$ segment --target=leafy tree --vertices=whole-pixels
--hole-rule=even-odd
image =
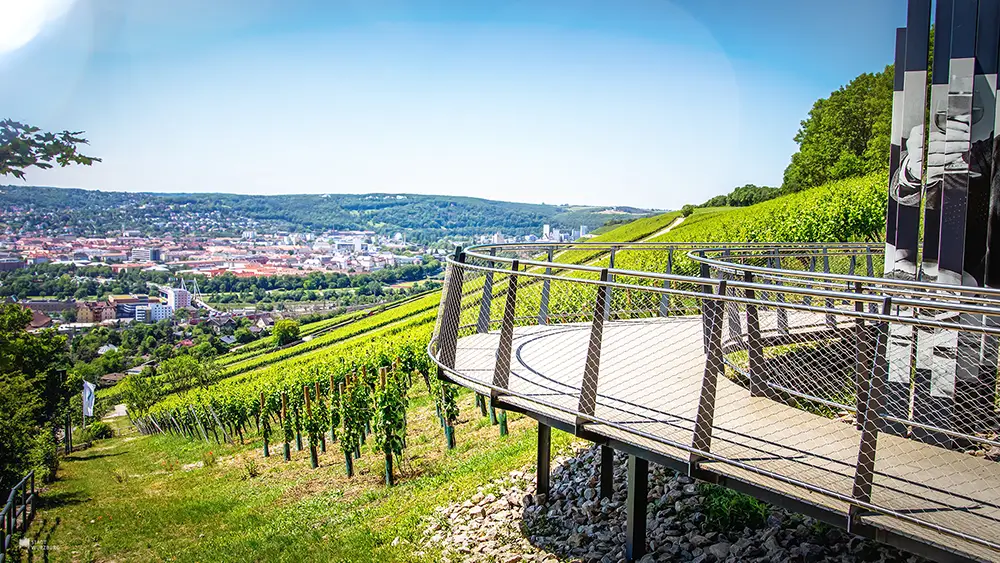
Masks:
[[[210,360],[216,356],[218,352],[214,346],[210,342],[206,340],[192,347],[190,351],[190,354],[200,361]]]
[[[35,412],[38,407],[38,398],[33,391],[31,384],[22,375],[0,375],[0,491],[6,491],[22,477],[28,466],[28,461],[35,433]]]
[[[53,161],[62,167],[72,164],[90,165],[96,162],[101,162],[99,158],[86,156],[78,152],[78,146],[89,142],[80,136],[83,132],[64,131],[60,133],[45,132],[36,127],[7,119],[0,122],[0,176],[13,176],[19,179],[24,179],[26,169],[32,167],[48,169],[53,167]]]
[[[283,319],[276,322],[273,329],[273,333],[276,345],[279,346],[285,345],[298,339],[300,330],[299,325],[296,321],[289,319]]]
[[[168,344],[162,344],[155,349],[153,353],[154,356],[157,360],[164,361],[171,358],[174,354],[174,348]]]
[[[43,460],[51,464],[41,468],[43,477],[51,476],[55,469],[55,458],[36,451],[39,447],[48,451],[48,444],[54,441],[54,427],[65,416],[69,398],[78,389],[75,378],[66,378],[63,371],[67,364],[65,338],[50,330],[31,333],[26,331],[31,319],[31,312],[17,304],[1,304],[0,309],[0,447],[0,490],[13,484],[10,480],[15,480],[31,466],[33,460]]]
[[[879,73],[863,73],[827,97],[817,100],[794,138],[799,146],[784,174],[783,192],[792,192],[819,185],[834,180],[885,170],[888,165],[888,153],[891,119],[893,69],[891,65]]]
[[[130,413],[142,415],[162,396],[162,388],[157,382],[154,372],[151,368],[147,367],[139,374],[131,374],[125,377],[118,385],[118,390]]]
[[[198,362],[194,357],[185,354],[172,358],[161,363],[158,368],[158,373],[165,381],[169,382],[174,389],[185,389],[197,385],[201,378],[200,373],[200,366]]]
[[[244,327],[240,327],[234,332],[234,336],[239,344],[245,344],[251,342],[255,339],[254,335],[250,332],[248,328]]]
[[[683,216],[686,217],[690,216],[694,212],[695,208],[693,205],[687,204],[682,207],[681,211]]]

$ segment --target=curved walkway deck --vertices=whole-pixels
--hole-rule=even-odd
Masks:
[[[794,299],[761,299],[759,289],[728,300],[724,284],[713,321],[710,294],[698,306],[710,315],[688,314],[658,315],[651,312],[600,319],[596,312],[588,322],[534,324],[513,313],[525,299],[537,304],[540,294],[556,292],[557,277],[525,271],[514,274],[499,264],[468,266],[456,260],[449,271],[450,294],[443,304],[439,334],[431,350],[450,379],[490,396],[498,407],[525,413],[546,426],[560,428],[649,461],[661,463],[705,480],[716,482],[938,560],[1000,560],[1000,464],[958,450],[875,429],[845,417],[837,419],[797,407],[770,394],[751,393],[736,364],[747,354],[746,342],[723,345],[723,326],[745,335],[751,315],[761,327],[751,342],[773,354],[824,343],[838,353],[854,353],[852,315],[866,315],[871,328],[880,316],[848,302],[856,293],[820,300],[826,293],[796,288],[781,291],[803,292],[813,300],[791,311],[793,326],[779,329],[778,311]],[[615,302],[611,294],[639,293],[671,294],[691,299],[690,290],[608,283],[606,301]],[[485,303],[490,319],[489,330],[474,330],[466,321]],[[453,347],[442,355],[442,340],[450,337],[449,324],[455,323]],[[501,288],[516,276],[517,294]],[[460,286],[455,286],[455,272],[467,267]],[[641,544],[628,552],[642,554],[641,536],[628,538]],[[557,307],[546,303],[545,312],[557,317]],[[789,336],[783,341],[766,339],[780,332]],[[509,369],[499,359],[509,349]],[[878,379],[878,362],[874,361],[872,380]],[[713,361],[712,333],[718,342]],[[692,280],[676,277],[677,287]],[[449,318],[448,300],[457,308]],[[729,367],[712,370],[723,359]],[[600,294],[594,311],[603,309]],[[871,477],[859,478],[867,468]]]

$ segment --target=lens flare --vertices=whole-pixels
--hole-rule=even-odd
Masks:
[[[32,0],[28,2],[21,0],[0,0],[0,54],[16,50],[27,44],[40,34],[47,23],[60,17],[67,12],[74,0]]]

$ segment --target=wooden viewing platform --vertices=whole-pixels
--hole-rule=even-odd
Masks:
[[[687,472],[690,452],[666,443],[691,444],[706,358],[701,346],[702,330],[699,317],[610,322],[605,327],[596,415],[615,424],[590,423],[584,426],[586,433],[619,449],[642,452],[654,461]],[[746,388],[720,377],[712,436],[712,453],[759,470],[794,478],[851,497],[861,433],[854,425],[826,418],[761,397],[752,397]],[[964,490],[971,483],[979,485],[985,479],[1000,484],[1000,464],[889,434],[881,434],[880,453],[890,452],[888,460],[875,460],[874,501],[936,524],[966,529],[985,538],[1000,538],[1000,488],[984,491],[980,487]],[[514,332],[509,394],[498,398],[498,407],[521,412],[569,432],[576,431],[576,418],[590,329],[590,323],[519,327]],[[847,521],[850,504],[727,462],[702,460],[697,477],[727,483],[843,527]],[[905,546],[907,541],[926,543],[945,551],[985,560],[1000,560],[1000,552],[888,516],[861,514],[853,525],[871,526],[874,537]],[[489,395],[500,333],[474,334],[458,340],[455,371],[463,384]],[[962,467],[968,474],[954,474],[955,467]],[[617,354],[616,343],[625,354]],[[677,357],[675,350],[688,352]]]
[[[720,484],[817,519],[939,561],[1000,561],[1000,464],[955,447],[964,439],[988,448],[992,440],[894,415],[886,404],[887,344],[891,327],[904,326],[1000,339],[1000,329],[943,322],[934,323],[889,308],[894,299],[913,310],[969,306],[943,303],[925,289],[875,278],[858,278],[853,292],[755,283],[753,272],[740,277],[739,265],[703,270],[700,278],[559,264],[560,276],[548,274],[557,265],[472,254],[477,261],[467,265],[464,253],[449,261],[449,279],[430,353],[446,378],[490,397],[496,407],[526,414],[539,422],[538,491],[548,491],[550,428],[558,428],[602,445],[602,495],[611,494],[612,449],[629,454],[626,558],[636,560],[645,552],[646,472],[651,461],[703,480]],[[996,303],[980,304],[987,317],[1000,314]],[[856,411],[857,417],[829,415],[838,411]],[[822,286],[824,273],[817,273],[811,282]],[[920,408],[941,408],[939,399]],[[573,277],[575,271],[601,279]],[[928,432],[946,440],[927,440]],[[616,275],[631,282],[614,283]]]

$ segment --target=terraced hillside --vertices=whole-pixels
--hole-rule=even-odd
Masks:
[[[257,342],[219,359],[226,377],[209,386],[165,397],[146,412],[130,413],[161,433],[143,436],[128,432],[93,451],[79,453],[51,494],[56,499],[91,498],[85,505],[53,502],[40,510],[42,519],[79,522],[83,510],[95,516],[92,524],[55,527],[52,542],[94,545],[86,550],[94,560],[161,560],[167,553],[181,561],[319,558],[356,561],[392,560],[435,561],[441,554],[420,544],[420,522],[438,506],[469,497],[479,484],[529,463],[534,453],[533,425],[517,414],[491,413],[470,394],[437,382],[425,353],[442,294],[437,291],[380,311],[350,314],[305,326],[302,331],[311,338],[278,350]],[[600,236],[597,241],[878,240],[882,213],[884,179],[876,176],[830,184],[749,207],[736,209],[701,209],[686,218],[670,213],[629,223]],[[583,251],[556,256],[562,262],[607,263],[607,254]],[[136,517],[126,512],[128,496],[141,498],[153,508]],[[618,267],[638,265],[642,257],[624,252],[618,257]],[[310,469],[309,443],[317,448],[317,470]],[[120,456],[122,470],[116,470],[104,455]],[[394,488],[382,486],[387,469],[395,478]],[[288,463],[283,461],[282,443],[291,443]],[[556,444],[569,445],[573,438],[558,434]],[[117,522],[130,518],[138,520],[130,529]],[[386,438],[401,429],[401,444]],[[261,457],[266,440],[272,456]],[[358,413],[358,404],[375,411]],[[455,449],[445,448],[453,436]]]

